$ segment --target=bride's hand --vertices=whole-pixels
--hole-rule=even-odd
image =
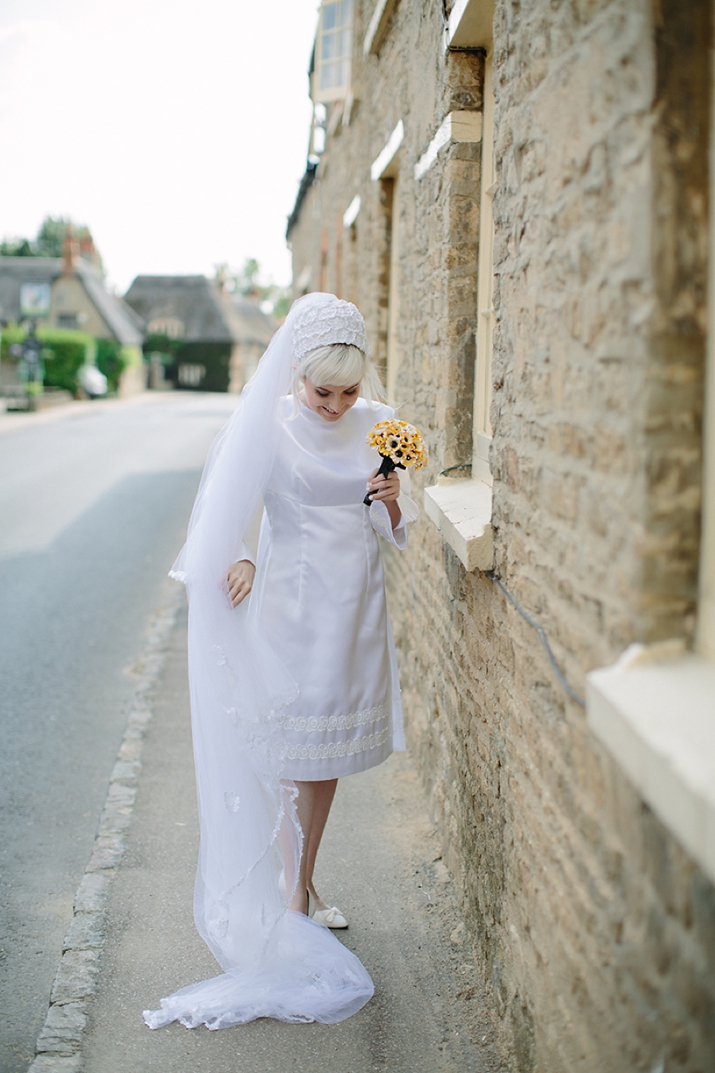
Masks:
[[[397,472],[393,470],[388,477],[381,475],[377,476],[377,469],[371,475],[368,481],[367,491],[373,501],[381,501],[387,504],[396,502],[399,497],[401,490],[400,481]]]
[[[228,571],[227,578],[229,594],[234,607],[238,606],[251,591],[255,575],[255,566],[249,560],[241,560],[231,565]]]

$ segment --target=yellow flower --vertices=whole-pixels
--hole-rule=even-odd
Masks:
[[[393,419],[377,423],[370,431],[367,438],[368,444],[376,449],[382,455],[391,459],[394,464],[404,468],[410,466],[417,468],[423,468],[427,462],[427,453],[422,435],[414,426],[402,421]]]

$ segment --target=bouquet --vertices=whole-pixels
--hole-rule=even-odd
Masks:
[[[387,476],[397,468],[404,469],[408,467],[423,468],[427,462],[427,452],[422,435],[419,430],[412,425],[402,421],[392,419],[377,423],[368,434],[367,441],[370,446],[376,448],[382,459],[377,475]],[[362,501],[369,506],[372,501],[369,492]]]

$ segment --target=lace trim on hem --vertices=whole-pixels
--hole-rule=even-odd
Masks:
[[[371,724],[388,717],[388,709],[385,704],[341,716],[305,717],[294,717],[288,716],[280,718],[279,722],[284,730],[300,732],[319,732],[350,729],[354,727]]]
[[[320,760],[353,755],[380,747],[393,734],[390,726],[371,735],[352,741],[319,745],[296,745],[287,747],[283,757],[287,760]]]

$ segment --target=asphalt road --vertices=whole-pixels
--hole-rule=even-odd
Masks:
[[[76,891],[89,856],[133,690],[131,665],[143,646],[143,633],[153,608],[159,603],[168,569],[181,544],[206,449],[234,406],[235,397],[166,392],[125,402],[69,407],[38,420],[26,415],[5,415],[0,422],[0,817],[0,1073],[25,1073],[33,1057],[35,1039],[43,1021]]]

